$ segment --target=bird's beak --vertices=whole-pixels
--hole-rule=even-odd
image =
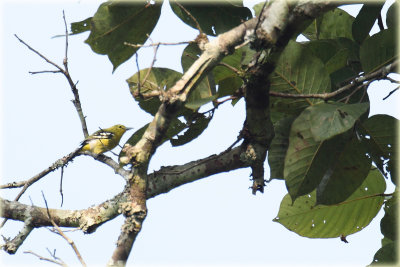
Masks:
[[[133,129],[132,127],[126,127],[126,131]]]

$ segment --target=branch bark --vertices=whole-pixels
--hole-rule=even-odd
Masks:
[[[171,167],[169,174],[167,167],[152,175],[147,175],[148,163],[160,144],[172,120],[190,95],[191,92],[210,71],[220,62],[223,57],[232,53],[237,46],[250,41],[256,49],[272,48],[273,58],[277,59],[286,42],[304,27],[304,21],[313,19],[322,13],[334,7],[330,2],[306,2],[274,1],[265,8],[260,17],[252,19],[219,36],[210,42],[204,45],[204,51],[201,55],[175,85],[162,96],[162,103],[142,137],[135,146],[125,146],[123,150],[127,156],[121,159],[121,163],[132,164],[133,168],[127,175],[124,169],[120,170],[128,179],[128,185],[120,194],[98,206],[81,211],[49,210],[52,219],[59,226],[79,227],[86,232],[92,232],[100,225],[121,213],[126,217],[116,248],[108,265],[125,265],[136,237],[140,230],[147,213],[146,199],[168,191],[182,184],[189,182],[223,171],[244,167],[251,166],[253,170],[253,176],[257,176],[256,190],[259,190],[264,173],[262,168],[273,132],[269,117],[268,98],[268,86],[258,87],[266,76],[263,72],[268,73],[274,69],[273,62],[258,65],[256,61],[253,75],[246,84],[247,117],[244,131],[249,129],[249,134],[241,146],[216,156],[212,156],[201,161],[193,162],[189,165],[177,167]],[[16,202],[0,199],[2,217],[24,220],[35,217],[32,227],[38,227],[50,224],[46,209],[24,205]],[[73,92],[76,88],[67,71],[54,64],[34,50],[32,50],[62,72],[67,78]],[[106,162],[116,170],[115,164],[102,157],[95,158]],[[267,123],[260,128],[258,123]]]

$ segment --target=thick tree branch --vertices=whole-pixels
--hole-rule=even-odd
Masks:
[[[34,228],[30,225],[31,220],[26,220],[23,228],[14,239],[10,240],[7,240],[5,237],[5,244],[1,246],[1,250],[2,249],[8,253],[11,254],[15,254],[18,249],[23,243],[28,236]]]
[[[246,150],[244,147],[237,147],[203,159],[190,162],[180,166],[176,166],[164,167],[148,176],[149,179],[146,198],[151,198],[185,184],[216,174],[250,166],[247,161],[243,160],[242,152]],[[114,218],[123,212],[129,202],[129,185],[123,191],[112,198],[99,205],[82,210],[71,210],[49,209],[50,216],[58,226],[65,227],[77,227],[81,229],[86,233],[92,233],[102,224]],[[6,218],[21,221],[26,221],[33,218],[32,227],[53,226],[47,214],[47,210],[44,208],[23,204],[16,201],[11,201],[0,198],[0,216]]]
[[[223,57],[232,53],[237,46],[245,42],[245,37],[251,38],[255,33],[262,36],[261,46],[265,48],[274,45],[280,40],[284,47],[287,42],[299,28],[296,24],[286,28],[287,15],[289,11],[289,4],[285,1],[274,1],[264,10],[262,19],[255,18],[243,23],[235,28],[219,36],[210,42],[201,45],[203,53],[183,75],[179,81],[163,95],[162,103],[142,137],[134,146],[126,145],[123,149],[126,156],[120,159],[123,164],[132,164],[136,173],[130,181],[131,188],[132,208],[135,212],[128,214],[115,251],[109,264],[124,265],[135,238],[147,213],[145,202],[147,187],[147,169],[149,161],[164,137],[172,120],[188,98],[191,92],[212,69],[220,62]],[[255,146],[245,153],[249,161],[253,161],[253,174],[263,178],[263,164],[268,146],[266,143],[260,150],[259,145],[265,141],[257,140]],[[317,5],[318,12],[311,13],[307,8],[297,11],[292,22],[298,23],[298,17],[309,19],[311,15],[319,15],[326,5]],[[261,157],[256,157],[258,162],[254,163],[254,150],[256,155],[262,153]],[[260,29],[254,29],[260,21]],[[268,103],[268,94],[266,99]]]
[[[125,170],[116,169],[115,163],[105,158],[97,157],[96,160],[102,160],[128,178],[128,185],[122,193],[98,206],[79,211],[49,210],[52,219],[59,226],[79,227],[86,232],[92,232],[100,225],[121,213],[126,217],[117,245],[109,264],[114,265],[124,265],[130,253],[134,241],[140,230],[147,213],[146,199],[170,190],[182,184],[220,172],[242,167],[251,166],[253,170],[253,176],[263,177],[262,166],[272,133],[270,125],[260,128],[255,125],[256,121],[269,122],[268,105],[261,108],[261,104],[257,102],[256,98],[262,99],[262,105],[268,104],[268,91],[257,90],[251,83],[258,84],[263,76],[259,73],[254,76],[255,82],[251,80],[247,83],[248,87],[247,98],[250,102],[254,100],[247,108],[247,119],[245,129],[249,129],[250,134],[240,148],[236,148],[220,154],[186,166],[176,167],[172,169],[176,173],[168,174],[166,167],[153,176],[147,177],[148,163],[157,148],[161,143],[172,120],[188,98],[191,92],[210,71],[220,62],[223,57],[233,53],[234,49],[248,41],[261,40],[253,43],[256,48],[278,47],[278,52],[287,42],[303,25],[298,23],[305,19],[312,19],[329,9],[333,7],[326,2],[306,3],[302,2],[293,4],[285,1],[274,1],[265,8],[260,19],[256,18],[250,20],[206,43],[202,54],[175,85],[162,96],[162,103],[142,137],[136,145],[123,147],[126,157],[120,160],[124,163],[131,163],[133,167],[132,171],[127,175]],[[51,224],[44,208],[27,206],[16,202],[0,199],[2,216],[18,220],[25,220],[34,216],[33,228]],[[76,85],[72,82],[67,69],[63,69],[51,62],[17,38],[23,43],[63,73],[67,78],[73,92],[77,92]],[[270,71],[273,67],[262,64],[261,70]],[[75,108],[79,111],[75,98]],[[83,113],[80,119],[84,121]]]
[[[212,155],[206,158],[190,162],[183,165],[164,167],[159,170],[149,175],[149,182],[147,190],[147,197],[151,198],[163,193],[167,193],[171,190],[184,184],[192,182],[218,173],[231,171],[237,169],[250,166],[246,162],[241,159],[241,155],[244,150],[241,146],[227,151],[225,151],[217,155]]]

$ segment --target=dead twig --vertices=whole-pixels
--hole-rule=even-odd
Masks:
[[[205,35],[204,34],[203,30],[202,30],[200,25],[194,16],[184,7],[178,2],[175,0],[174,2],[191,18],[196,25],[196,27],[199,31],[199,35],[201,36]]]
[[[76,150],[72,152],[68,155],[56,161],[50,166],[31,178],[27,180],[19,182],[14,182],[3,185],[0,185],[0,189],[3,189],[18,188],[22,187],[21,191],[18,194],[15,198],[14,201],[18,201],[20,198],[30,186],[51,172],[52,172],[61,167],[63,167],[67,165],[73,158],[77,156],[77,152],[81,149],[77,148]],[[1,224],[0,228],[4,226],[8,219],[4,219]]]
[[[30,251],[24,251],[25,254],[31,254],[37,257],[41,260],[42,260],[54,263],[61,266],[65,267],[69,266],[67,265],[58,258],[57,257],[58,261],[54,259],[47,258],[35,253],[36,252]]]
[[[48,216],[49,219],[52,224],[57,231],[70,245],[73,249],[78,258],[82,265],[83,266],[87,266],[82,257],[80,253],[72,239],[71,239],[67,236],[64,233],[61,229],[54,221],[51,217],[48,207],[47,201],[44,195],[43,191],[42,190],[42,195],[44,200]]]
[[[62,73],[66,78],[69,84],[71,89],[74,96],[74,100],[72,101],[74,105],[80,119],[83,133],[85,138],[88,136],[87,124],[84,116],[76,83],[74,83],[68,70],[68,32],[66,20],[64,10],[63,13],[63,17],[65,28],[66,33],[65,38],[66,38],[65,47],[65,56],[63,62],[64,68],[63,68],[57,64],[50,60],[45,56],[33,48],[21,39],[15,34],[15,36],[18,40],[20,42],[25,45],[25,46],[47,62],[48,63],[56,68],[58,70],[50,71],[44,71],[30,72],[31,74],[48,73],[50,72],[55,73]]]
[[[382,99],[382,100],[386,100],[388,98],[395,92],[400,88],[400,86],[397,87],[390,92],[389,93],[387,96]]]
[[[142,44],[133,44],[128,42],[124,42],[124,45],[129,46],[135,48],[145,48],[157,46],[166,45],[166,46],[171,45],[169,46],[176,45],[180,45],[189,44],[193,42],[194,41],[184,41],[180,42],[177,42],[173,43],[163,42],[152,43],[148,45]]]

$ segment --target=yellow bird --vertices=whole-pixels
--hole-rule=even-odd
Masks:
[[[118,124],[108,128],[99,130],[95,132],[89,136],[81,143],[81,147],[79,151],[91,151],[92,153],[99,154],[109,151],[116,147],[119,143],[121,138],[126,131],[131,129],[133,129],[120,124]]]

